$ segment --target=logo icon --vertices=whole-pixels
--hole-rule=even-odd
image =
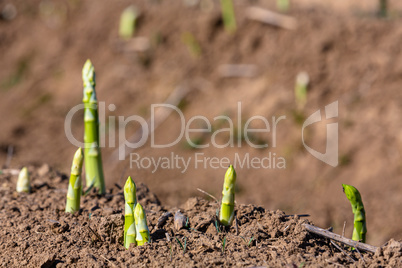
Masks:
[[[322,121],[321,110],[317,110],[307,118],[303,124],[302,129],[302,140],[303,144],[307,151],[311,154],[316,158],[329,165],[334,167],[338,166],[338,123],[330,123],[326,124],[326,148],[325,153],[318,152],[307,145],[304,140],[304,129],[308,126],[315,123]],[[338,118],[338,100],[332,103],[325,106],[325,119]]]

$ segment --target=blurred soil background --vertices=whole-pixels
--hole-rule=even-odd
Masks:
[[[70,109],[82,101],[81,68],[89,57],[96,68],[98,101],[115,105],[114,112],[106,108],[104,124],[100,127],[106,132],[107,147],[102,150],[107,185],[121,184],[129,174],[138,182],[146,183],[165,205],[178,206],[190,197],[203,196],[198,187],[220,198],[225,168],[194,168],[194,154],[201,153],[206,157],[228,157],[233,162],[236,155],[262,158],[274,153],[286,159],[286,169],[258,169],[237,167],[238,180],[237,203],[260,205],[270,210],[283,210],[287,213],[310,214],[312,222],[323,228],[333,226],[335,232],[340,233],[346,220],[346,236],[351,236],[354,221],[350,205],[342,191],[341,183],[352,184],[360,190],[366,210],[368,227],[367,242],[379,246],[391,238],[401,240],[402,170],[401,162],[402,142],[402,50],[402,3],[389,0],[389,17],[385,19],[376,16],[378,1],[368,0],[358,4],[345,1],[292,1],[288,14],[297,20],[297,29],[289,30],[262,24],[246,18],[245,9],[250,6],[257,6],[276,11],[275,1],[234,1],[238,28],[234,34],[227,33],[222,24],[219,1],[133,1],[79,0],[47,1],[0,0],[1,19],[0,24],[0,164],[7,163],[7,151],[13,146],[13,157],[8,167],[19,168],[28,164],[39,166],[45,163],[68,174],[76,147],[67,140],[64,125],[66,116]],[[268,118],[286,116],[278,125],[276,132],[276,148],[272,147],[272,132],[257,136],[254,141],[268,142],[269,148],[256,150],[243,141],[242,147],[192,149],[183,137],[177,145],[167,148],[151,148],[150,140],[143,146],[133,151],[143,157],[170,157],[172,153],[192,160],[189,169],[182,173],[182,169],[146,169],[130,168],[129,158],[121,162],[111,158],[115,148],[109,148],[109,137],[118,145],[118,131],[114,138],[110,134],[110,117],[138,115],[147,119],[151,114],[151,105],[164,102],[178,88],[190,91],[179,104],[187,121],[194,115],[207,117],[215,128],[229,127],[213,120],[216,116],[229,115],[238,129],[238,101],[242,106],[242,122],[257,114]],[[316,159],[302,146],[301,133],[303,118],[335,101],[339,101],[339,117],[333,122],[339,122],[339,165],[334,168]],[[141,13],[133,39],[124,41],[117,35],[121,12],[133,3]],[[173,112],[155,132],[156,142],[163,143],[173,142],[180,133],[181,119]],[[297,112],[294,93],[295,78],[300,71],[308,72],[310,79],[307,102],[302,111]],[[317,150],[324,152],[326,139],[325,122],[309,127],[305,132],[307,145]],[[249,64],[257,71],[251,77],[223,78],[221,72],[223,64]],[[82,112],[78,112],[72,119],[72,132],[78,140],[83,134]],[[124,130],[127,137],[133,135],[140,125],[132,123]],[[211,143],[211,135],[195,136],[203,144]],[[217,134],[217,140],[224,145],[228,140],[228,135]],[[197,51],[188,43],[190,39],[200,46]],[[194,122],[193,127],[204,127]]]

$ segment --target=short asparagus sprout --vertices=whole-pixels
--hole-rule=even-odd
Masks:
[[[231,0],[220,0],[221,4],[222,14],[223,23],[226,31],[231,33],[236,31],[237,26],[236,25],[236,20],[234,10],[233,1]]]
[[[16,188],[17,192],[24,192],[29,193],[30,191],[30,180],[28,171],[26,167],[23,167],[20,172],[18,177],[17,186]]]
[[[198,57],[201,55],[202,51],[200,46],[198,42],[194,36],[189,32],[186,32],[182,34],[182,41],[188,48],[190,52],[194,57]]]
[[[128,7],[122,12],[122,13],[120,17],[119,34],[121,38],[127,39],[131,38],[134,34],[136,21],[138,17],[138,12],[136,8],[132,5]]]
[[[290,4],[289,0],[277,0],[277,9],[282,12],[287,12],[289,9]]]
[[[82,74],[83,84],[84,88],[83,92],[84,114],[84,140],[85,144],[84,153],[85,163],[86,183],[87,187],[92,185],[99,190],[100,195],[105,193],[105,187],[101,153],[99,146],[99,130],[98,109],[95,88],[96,83],[95,80],[95,70],[90,60],[87,60],[83,67]]]
[[[381,17],[385,17],[383,18],[387,17],[388,13],[388,0],[379,0],[379,16]]]
[[[82,187],[82,177],[81,173],[82,173],[83,158],[84,158],[82,149],[80,147],[76,152],[73,159],[72,164],[69,184],[68,187],[66,206],[65,212],[73,213],[80,210],[80,202]]]
[[[359,241],[365,243],[367,230],[366,226],[365,211],[360,193],[359,192],[356,188],[350,185],[342,184],[343,188],[343,190],[351,204],[353,213],[354,215],[354,227],[352,236],[352,240]]]
[[[148,227],[147,222],[146,215],[143,208],[140,203],[137,203],[136,207],[135,205],[134,215],[136,226],[136,230],[137,232],[136,237],[137,245],[140,246],[150,241],[150,236]]]
[[[300,109],[304,108],[305,105],[307,101],[307,89],[309,82],[309,77],[307,73],[305,72],[300,72],[297,76],[296,80],[295,91],[295,96],[297,108]]]
[[[235,195],[235,191],[236,173],[232,165],[231,164],[226,172],[224,181],[223,190],[222,194],[223,194],[221,207],[219,219],[221,224],[225,226],[229,226],[232,224],[234,217],[234,209]]]
[[[129,176],[126,182],[124,187],[125,209],[124,233],[124,246],[128,249],[131,243],[137,244],[136,243],[136,229],[134,217],[134,207],[135,209],[137,203],[136,192],[136,186],[134,182],[130,176]]]

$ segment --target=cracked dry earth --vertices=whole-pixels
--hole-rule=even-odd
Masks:
[[[363,253],[352,252],[348,247],[342,247],[349,257],[331,245],[328,240],[309,233],[302,227],[302,223],[311,223],[308,219],[287,215],[281,211],[269,211],[259,206],[237,204],[237,223],[228,230],[218,230],[215,222],[218,205],[216,201],[207,201],[200,196],[191,198],[179,208],[162,206],[156,196],[143,184],[137,185],[138,199],[146,210],[152,239],[152,243],[139,247],[131,247],[128,251],[122,245],[124,201],[122,188],[117,185],[103,196],[91,193],[83,197],[81,201],[82,210],[73,215],[64,212],[68,177],[44,165],[40,168],[30,167],[32,190],[31,194],[19,194],[15,192],[16,176],[4,174],[0,175],[0,265],[6,267],[103,267],[148,266],[152,267],[173,266],[199,267],[226,266],[251,267],[255,266],[272,267],[319,267],[324,266],[381,267],[402,265],[402,248],[400,242],[392,240],[374,253]],[[173,215],[180,209],[188,220],[186,229],[175,230],[173,216],[169,217],[163,222],[158,220],[169,211]]]

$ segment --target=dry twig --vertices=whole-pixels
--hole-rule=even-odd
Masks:
[[[297,23],[295,19],[291,17],[284,15],[279,14],[272,11],[268,10],[258,7],[250,7],[246,9],[246,15],[248,19],[255,20],[264,23],[290,30],[292,30],[296,29],[297,25]]]
[[[366,264],[366,263],[362,255],[358,249],[359,248],[355,248],[358,253],[364,264]]]
[[[331,244],[332,244],[339,250],[344,254],[351,260],[354,262],[356,262],[351,256],[340,247],[332,240],[330,240]]]
[[[363,243],[349,239],[348,239],[337,234],[333,233],[321,228],[307,224],[303,224],[303,226],[306,230],[310,232],[342,243],[352,247],[357,248],[364,251],[375,253],[378,247]]]
[[[102,255],[100,255],[103,259],[110,263],[113,267],[119,267],[117,266],[112,262],[104,256]]]
[[[217,202],[219,203],[219,200],[212,195],[205,191],[199,188],[197,188],[197,190],[207,195],[213,199]]]
[[[344,221],[343,229],[342,233],[342,237],[344,237],[346,224],[346,221]]]

